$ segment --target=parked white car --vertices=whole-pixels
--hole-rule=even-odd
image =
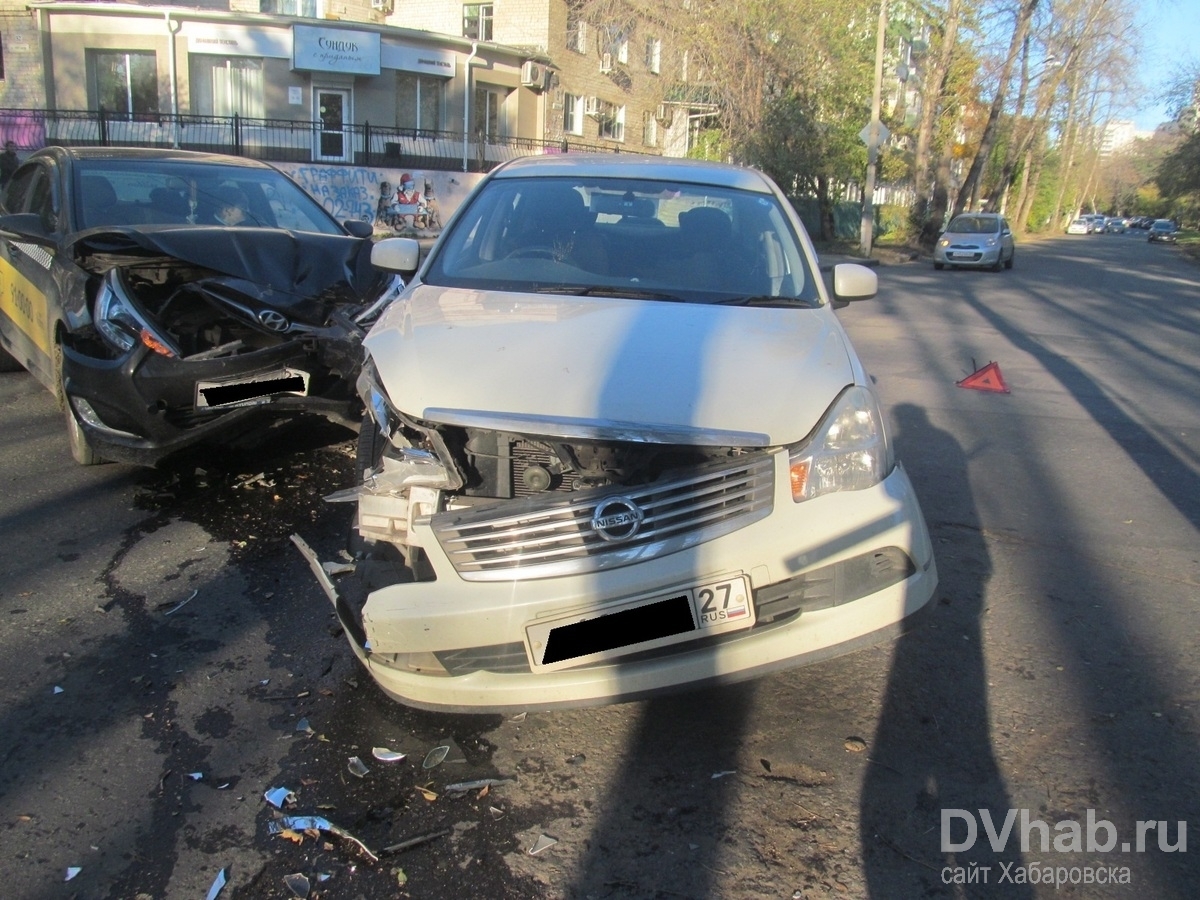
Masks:
[[[997,271],[1002,267],[1012,269],[1015,256],[1015,245],[1011,230],[1004,216],[993,213],[963,213],[953,219],[934,245],[933,264],[936,269],[960,266],[990,268]]]
[[[639,155],[572,155],[518,159],[493,171],[459,209],[416,275],[417,245],[372,262],[407,274],[410,283],[365,337],[367,360],[358,386],[370,413],[359,440],[363,485],[354,491],[365,601],[343,595],[336,605],[355,653],[389,696],[417,708],[479,712],[598,704],[751,677],[818,660],[893,636],[929,601],[938,580],[930,540],[913,487],[893,455],[879,401],[833,309],[841,301],[867,299],[877,292],[876,273],[855,263],[833,266],[828,290],[801,222],[780,190],[758,171],[730,166]]]
[[[1066,233],[1070,235],[1086,235],[1091,233],[1091,223],[1089,219],[1083,217],[1079,217],[1072,220],[1067,227]]]

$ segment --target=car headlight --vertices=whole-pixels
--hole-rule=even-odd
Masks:
[[[939,246],[944,247],[948,247],[951,242],[947,239],[944,238],[939,241]]]
[[[809,439],[790,449],[789,466],[792,496],[796,503],[834,492],[862,490],[880,483],[894,468],[894,459],[875,395],[868,387],[854,385],[848,388],[838,397]]]
[[[989,236],[991,237],[986,238],[986,242],[987,246],[992,247],[996,245],[998,238],[994,236]]]
[[[173,342],[154,327],[125,293],[117,275],[117,270],[111,270],[105,278],[97,294],[94,322],[98,332],[115,348],[121,352],[128,352],[140,342],[158,354],[169,357],[176,357],[180,355]]]
[[[390,439],[399,424],[400,418],[380,383],[378,373],[372,360],[368,354],[363,364],[356,382],[356,389],[364,405],[382,434]]]

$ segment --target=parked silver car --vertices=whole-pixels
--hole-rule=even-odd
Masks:
[[[1011,269],[1014,262],[1015,248],[1012,232],[1005,218],[996,213],[965,213],[956,216],[936,242],[933,255],[933,264],[936,269],[960,266],[990,268],[997,271],[1002,267]]]

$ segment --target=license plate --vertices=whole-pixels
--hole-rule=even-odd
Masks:
[[[599,615],[586,613],[526,626],[527,642],[531,664],[535,671],[552,671],[691,640],[709,635],[748,628],[754,624],[754,611],[747,578],[735,576],[647,598],[638,599],[607,609]]]
[[[308,396],[310,374],[302,370],[286,368],[279,371],[258,374],[246,377],[217,381],[201,381],[196,383],[195,404],[196,408],[215,408],[242,405],[256,402],[265,397],[281,394]]]

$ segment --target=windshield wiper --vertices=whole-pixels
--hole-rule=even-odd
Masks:
[[[803,308],[816,308],[820,306],[819,301],[802,298],[767,295],[756,295],[745,297],[737,297],[714,301],[718,305],[753,306],[788,308],[796,307]]]
[[[537,289],[536,293],[560,293],[581,296],[612,297],[670,302],[689,302],[684,298],[672,294],[661,292],[641,290],[634,288],[607,286],[600,286],[578,287],[562,285]]]

